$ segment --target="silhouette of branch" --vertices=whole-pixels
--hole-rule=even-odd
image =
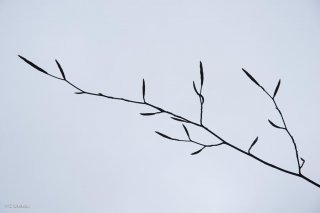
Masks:
[[[249,78],[262,89],[264,93],[268,95],[268,96],[272,101],[281,118],[283,125],[283,127],[281,127],[273,123],[272,121],[268,120],[271,125],[276,128],[285,130],[291,139],[292,142],[295,150],[295,152],[297,163],[298,171],[300,175],[302,166],[300,165],[299,156],[299,155],[296,143],[291,133],[288,128],[283,115],[276,102],[275,98],[280,86],[281,82],[281,80],[279,80],[275,90],[274,93],[274,95],[272,96],[266,91],[264,87],[259,84],[246,70],[242,68],[242,69]]]
[[[207,132],[216,138],[220,141],[220,143],[207,145],[196,141],[192,140],[190,133],[185,125],[183,123],[182,125],[186,134],[188,138],[187,140],[183,139],[179,139],[171,137],[163,133],[156,131],[157,134],[169,140],[191,143],[201,146],[201,148],[190,155],[197,155],[206,148],[224,145],[229,147],[247,156],[256,160],[265,165],[280,171],[300,178],[310,183],[319,188],[320,188],[320,184],[303,175],[301,171],[305,161],[303,158],[300,158],[303,163],[300,166],[299,156],[296,144],[293,137],[289,131],[286,124],[282,114],[276,103],[275,98],[276,95],[280,86],[280,80],[276,88],[273,96],[270,95],[248,72],[243,69],[246,75],[268,95],[272,100],[275,106],[281,117],[284,128],[274,124],[273,122],[269,121],[271,125],[277,128],[285,130],[290,137],[294,146],[298,164],[299,169],[298,172],[294,172],[268,162],[257,156],[252,154],[250,151],[258,141],[258,137],[254,140],[247,152],[240,148],[225,140],[217,134],[211,130],[202,123],[203,107],[204,99],[202,95],[202,90],[204,79],[202,63],[200,61],[200,90],[198,91],[193,81],[193,86],[196,93],[199,97],[200,103],[200,122],[198,123],[190,120],[182,116],[164,109],[164,108],[157,106],[152,104],[147,101],[145,96],[146,92],[145,81],[143,78],[142,89],[142,97],[143,101],[133,100],[128,99],[124,98],[107,95],[100,93],[90,92],[80,88],[73,83],[68,80],[67,79],[63,70],[61,66],[57,60],[56,61],[58,67],[61,73],[62,77],[58,77],[51,74],[46,71],[27,59],[19,55],[18,55],[22,60],[37,70],[51,77],[62,81],[66,83],[72,87],[77,90],[74,94],[82,95],[82,94],[102,97],[104,98],[121,101],[134,104],[144,105],[156,110],[156,112],[150,113],[140,113],[141,115],[146,116],[151,116],[156,115],[162,113],[169,115],[173,120],[195,126],[200,128]]]
[[[196,87],[194,80],[193,83],[193,87],[196,94],[198,95],[200,103],[200,125],[202,125],[203,114],[203,110],[204,98],[202,94],[202,91],[204,80],[203,66],[201,60],[200,62],[200,90],[198,91]]]

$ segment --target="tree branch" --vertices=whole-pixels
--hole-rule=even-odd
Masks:
[[[296,143],[293,137],[288,128],[283,115],[276,102],[275,97],[279,89],[281,82],[281,80],[279,80],[279,81],[274,92],[274,95],[272,96],[266,91],[264,87],[259,84],[246,70],[242,68],[242,69],[249,78],[262,89],[265,94],[271,99],[274,105],[280,116],[284,127],[281,127],[273,123],[272,121],[268,120],[271,125],[276,128],[285,130],[291,139],[292,143],[294,147],[298,170],[299,174],[301,174],[301,170],[302,166],[300,165],[299,156],[299,155]]]
[[[305,176],[301,173],[301,169],[305,161],[303,159],[303,164],[300,166],[298,150],[294,139],[288,129],[284,119],[282,113],[278,107],[275,100],[275,96],[277,93],[281,82],[279,82],[273,96],[270,95],[249,73],[243,69],[247,76],[265,92],[272,100],[282,119],[284,127],[280,128],[285,130],[292,140],[295,149],[296,155],[298,162],[299,171],[298,173],[290,171],[268,162],[250,153],[250,151],[257,141],[258,136],[251,145],[248,151],[243,150],[236,146],[228,142],[204,125],[203,125],[202,121],[203,107],[204,99],[202,95],[202,88],[204,80],[203,69],[201,61],[200,64],[200,72],[201,86],[199,92],[196,87],[194,81],[193,83],[194,89],[200,100],[200,123],[195,122],[188,119],[175,113],[168,111],[161,107],[153,105],[145,100],[145,82],[143,78],[142,90],[143,96],[143,101],[139,101],[118,97],[107,95],[100,93],[90,92],[80,88],[68,80],[67,79],[61,66],[57,60],[56,61],[58,67],[61,73],[62,77],[58,77],[51,74],[46,71],[27,59],[19,55],[18,55],[21,59],[34,68],[39,71],[55,79],[61,80],[77,90],[76,94],[83,94],[102,97],[104,98],[126,102],[135,104],[144,105],[156,110],[158,111],[154,113],[140,113],[141,115],[146,116],[150,116],[155,115],[160,113],[164,113],[170,115],[172,119],[177,120],[175,121],[186,123],[199,127],[209,133],[220,141],[220,143],[207,145],[199,142],[197,142],[191,139],[189,132],[185,125],[182,125],[188,137],[188,140],[179,139],[170,137],[160,132],[156,131],[157,134],[167,139],[175,141],[193,143],[202,147],[197,151],[192,153],[191,155],[195,155],[200,153],[203,149],[216,146],[225,145],[243,154],[256,160],[265,165],[275,169],[282,172],[298,177],[320,188],[319,184]]]

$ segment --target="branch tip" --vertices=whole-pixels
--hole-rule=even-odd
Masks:
[[[194,81],[193,82],[193,86],[194,90],[199,97],[200,94],[197,89]]]
[[[190,140],[185,140],[173,138],[167,135],[157,131],[154,132],[161,136],[170,140],[185,142],[192,142],[203,147],[195,152],[191,153],[191,155],[195,155],[200,153],[204,148],[209,147],[216,146],[224,144],[268,166],[288,174],[296,176],[303,179],[308,182],[320,188],[320,184],[319,184],[303,175],[300,169],[305,165],[305,160],[299,156],[296,144],[293,137],[287,128],[286,124],[281,111],[277,106],[275,99],[275,97],[278,92],[281,83],[280,79],[278,83],[272,97],[246,70],[242,68],[243,72],[269,96],[273,101],[280,115],[283,122],[284,128],[274,124],[272,121],[268,120],[270,124],[276,128],[284,129],[288,133],[291,138],[294,145],[299,168],[299,172],[294,172],[280,167],[275,164],[270,163],[257,156],[250,154],[251,148],[258,142],[258,137],[254,140],[249,149],[248,152],[226,141],[218,135],[208,128],[202,124],[202,119],[203,105],[204,99],[201,93],[204,78],[203,71],[202,63],[200,60],[200,69],[201,87],[199,92],[195,86],[195,82],[193,80],[193,86],[196,93],[199,97],[201,106],[200,117],[200,124],[196,122],[187,119],[183,117],[161,108],[148,103],[145,100],[145,80],[143,79],[142,91],[143,97],[144,102],[132,100],[124,98],[104,95],[101,93],[86,92],[67,80],[66,79],[62,68],[56,59],[56,62],[63,78],[57,77],[48,73],[43,69],[27,59],[20,55],[18,57],[31,66],[37,70],[53,78],[60,80],[62,80],[77,90],[79,90],[74,94],[86,94],[96,96],[102,96],[108,99],[113,99],[130,103],[146,105],[156,110],[158,110],[161,112],[149,113],[139,113],[142,115],[149,115],[158,114],[162,112],[172,116],[171,118],[178,121],[188,123],[201,128],[207,131],[212,135],[222,141],[220,144],[212,145],[205,145],[191,140],[187,127],[184,124],[183,127]],[[300,159],[302,162],[301,164]]]
[[[85,93],[81,91],[79,92],[75,92],[75,94],[83,94]]]
[[[274,92],[273,99],[274,99],[277,94],[278,91],[281,83],[281,79],[280,78]]]
[[[190,135],[188,131],[188,130],[184,124],[182,124],[183,127],[187,136],[189,137],[187,138],[191,141]]]
[[[162,137],[163,137],[170,140],[178,140],[173,138],[172,138],[160,132],[156,131],[154,132],[156,133]]]
[[[143,98],[144,103],[145,101],[145,81],[143,78],[142,92]]]
[[[17,56],[19,57],[28,64],[37,70],[43,73],[48,74],[47,72],[38,66],[36,65],[32,62],[20,55]]]
[[[201,87],[200,92],[200,94],[203,86],[204,80],[203,66],[201,60],[200,62],[200,73]]]
[[[283,127],[281,127],[275,124],[270,120],[268,118],[268,122],[274,127],[280,129],[286,129]]]
[[[257,142],[258,140],[258,135],[253,142],[248,150],[249,155],[250,153],[250,152],[253,147]]]
[[[192,153],[191,154],[191,155],[195,155],[200,153],[205,147],[204,145],[202,148]]]
[[[162,113],[160,110],[159,112],[149,113],[140,113],[140,115],[145,116],[150,116]]]
[[[254,77],[243,68],[242,69],[242,70],[250,79],[251,80],[257,85],[260,87],[261,87],[259,83],[254,79]]]
[[[63,70],[60,64],[56,58],[55,61],[59,69],[64,80],[66,80],[66,78]]]

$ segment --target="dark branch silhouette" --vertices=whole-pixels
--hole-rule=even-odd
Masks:
[[[258,85],[263,91],[263,92],[269,96],[272,101],[281,118],[282,122],[284,127],[281,127],[273,123],[272,121],[268,120],[269,122],[273,127],[285,130],[288,135],[289,135],[294,146],[297,163],[298,169],[298,173],[301,174],[301,168],[302,168],[300,164],[298,151],[297,146],[294,139],[292,135],[288,129],[283,115],[276,102],[275,97],[277,93],[280,86],[281,81],[280,79],[276,88],[273,96],[270,95],[252,76],[244,69],[242,69],[252,81]]]
[[[300,157],[298,151],[296,143],[291,133],[288,128],[283,115],[277,104],[275,98],[278,92],[281,83],[280,79],[272,97],[255,79],[255,78],[244,69],[242,69],[247,76],[259,87],[263,90],[263,91],[272,101],[281,118],[283,127],[279,126],[268,120],[273,127],[284,130],[291,139],[295,153],[298,167],[297,171],[292,171],[282,168],[281,167],[268,162],[251,153],[252,148],[257,144],[258,137],[254,140],[248,150],[248,151],[242,149],[225,140],[203,124],[203,110],[204,98],[202,94],[202,90],[204,81],[204,76],[202,63],[200,61],[200,87],[199,91],[193,81],[193,87],[200,100],[200,119],[199,123],[188,119],[175,113],[168,111],[161,107],[153,105],[146,100],[146,87],[145,81],[143,78],[142,87],[142,101],[134,100],[97,93],[86,91],[80,88],[68,80],[67,79],[61,66],[56,59],[56,63],[63,78],[52,75],[22,56],[18,55],[25,62],[37,70],[51,77],[62,81],[68,84],[76,90],[75,94],[81,95],[83,94],[87,95],[98,96],[109,99],[117,100],[130,103],[144,105],[156,110],[154,113],[139,113],[144,116],[153,116],[162,113],[169,115],[174,120],[182,123],[182,126],[188,139],[180,139],[172,137],[158,131],[154,131],[160,136],[169,140],[181,142],[192,143],[200,146],[201,148],[190,155],[194,155],[198,154],[206,148],[223,145],[227,146],[243,154],[260,162],[265,165],[280,171],[300,178],[310,183],[319,188],[320,188],[320,184],[303,175],[302,172],[302,168],[305,163],[304,159]],[[207,145],[193,140],[187,127],[183,123],[201,128],[202,129],[209,133],[220,141],[220,143]],[[299,163],[301,159],[302,163]]]
[[[203,98],[202,91],[204,81],[203,66],[201,60],[200,62],[200,91],[197,90],[194,80],[193,83],[193,87],[195,91],[199,98],[200,104],[200,124],[202,124],[203,112],[204,96]]]

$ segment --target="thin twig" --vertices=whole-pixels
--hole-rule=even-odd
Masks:
[[[223,145],[223,142],[216,144],[212,144],[208,145],[195,141],[191,139],[185,140],[186,139],[182,139],[174,138],[163,133],[156,131],[155,131],[156,133],[162,137],[163,137],[169,140],[182,142],[186,142],[193,143],[200,146],[205,147],[203,148],[217,146]]]
[[[204,96],[202,95],[202,91],[204,80],[203,66],[201,60],[200,63],[200,90],[198,91],[196,87],[195,82],[193,82],[193,87],[195,92],[198,96],[200,104],[200,125],[202,125],[203,121],[203,110],[204,100]]]

